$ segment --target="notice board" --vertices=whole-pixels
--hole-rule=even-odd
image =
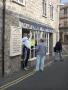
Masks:
[[[22,46],[22,31],[21,27],[19,27],[11,26],[10,39],[10,56],[14,56],[19,55],[21,54]]]

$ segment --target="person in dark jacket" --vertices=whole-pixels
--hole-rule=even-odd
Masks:
[[[59,40],[56,44],[54,48],[55,55],[57,56],[57,54],[60,55],[58,56],[61,62],[62,58],[62,43],[60,38]],[[56,59],[56,58],[55,57],[55,59]]]

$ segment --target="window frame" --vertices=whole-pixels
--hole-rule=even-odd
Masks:
[[[46,0],[43,0],[43,16],[46,17],[47,17],[47,4]]]
[[[50,4],[50,18],[53,19],[54,15],[54,8],[52,4]]]
[[[67,8],[64,8],[64,15],[67,15]]]

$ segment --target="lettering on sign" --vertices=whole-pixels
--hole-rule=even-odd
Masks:
[[[19,55],[21,54],[22,44],[22,29],[19,27],[11,26],[10,41],[10,56],[14,56]]]

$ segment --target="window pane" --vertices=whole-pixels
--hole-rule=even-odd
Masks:
[[[14,0],[12,1],[17,1],[18,3],[18,0]]]
[[[35,42],[36,44],[35,39],[35,31],[30,32],[32,33],[31,40],[31,58],[34,58],[35,56]]]
[[[53,18],[53,7],[54,6],[50,5],[50,18],[54,19]]]
[[[67,15],[67,8],[65,8],[64,11],[64,15]]]
[[[46,15],[46,2],[47,1],[43,0],[43,15],[47,16]]]

